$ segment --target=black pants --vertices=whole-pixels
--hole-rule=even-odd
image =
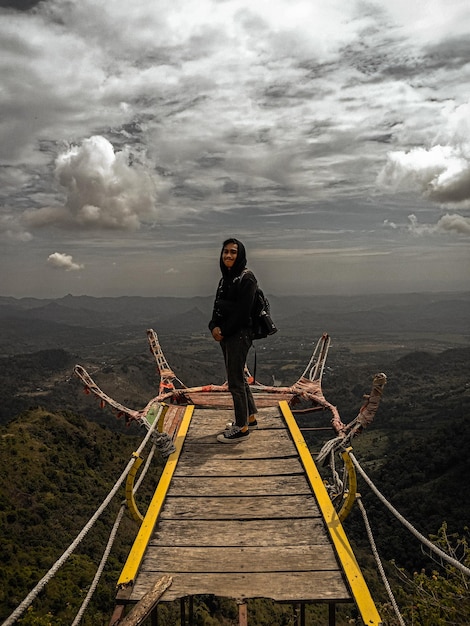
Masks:
[[[224,357],[227,377],[228,387],[233,399],[235,422],[240,428],[247,424],[249,416],[257,412],[256,406],[252,394],[245,376],[245,365],[249,349],[252,344],[250,333],[248,329],[242,329],[241,331],[225,339],[220,342]]]

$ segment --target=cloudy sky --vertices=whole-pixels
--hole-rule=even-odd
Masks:
[[[0,1],[0,295],[47,297],[86,294],[96,296],[141,295],[209,295],[215,290],[221,241],[228,236],[238,236],[247,246],[249,263],[268,294],[344,294],[470,289],[470,3],[466,0],[197,0],[106,0]]]

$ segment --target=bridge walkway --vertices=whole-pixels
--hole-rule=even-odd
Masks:
[[[138,603],[162,575],[171,575],[172,583],[161,599],[166,602],[189,596],[208,594],[232,598],[238,601],[260,597],[282,602],[336,603],[355,602],[366,624],[381,623],[352,551],[301,434],[285,400],[279,402],[257,396],[259,428],[253,432],[248,440],[236,445],[222,445],[215,438],[233,416],[229,400],[221,401],[224,394],[216,394],[216,400],[205,396],[206,406],[172,407],[173,411],[185,411],[175,440],[176,450],[169,458],[156,491],[118,582],[117,604]]]

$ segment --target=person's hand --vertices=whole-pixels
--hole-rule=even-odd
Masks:
[[[223,335],[222,335],[220,327],[215,327],[212,331],[212,335],[215,340],[219,342],[223,339]]]

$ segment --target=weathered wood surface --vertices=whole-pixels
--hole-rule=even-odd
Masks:
[[[217,407],[223,410],[230,410],[233,405],[231,395],[227,392],[206,392],[202,393],[198,392],[194,393],[190,391],[185,391],[185,396],[195,405],[200,408]],[[293,397],[294,393],[284,391],[268,392],[261,389],[252,388],[256,403],[258,409],[270,408],[282,400],[288,401]]]
[[[202,498],[182,497],[168,499],[159,519],[171,519],[175,521],[186,519],[200,519],[223,520],[235,519],[242,514],[244,519],[263,519],[272,516],[275,510],[277,517],[287,520],[298,518],[321,516],[315,500],[309,495],[296,495],[283,496],[281,504],[278,496],[268,495],[262,497],[256,496],[232,496],[222,498],[217,496],[210,496]]]
[[[175,476],[172,481],[171,492],[172,497],[183,496],[189,496],[193,497],[214,495],[219,496],[246,495],[260,495],[264,493],[275,493],[281,498],[286,495],[301,494],[309,493],[309,488],[301,475],[293,475],[289,476],[250,476],[224,477],[214,476],[201,478],[201,476],[193,477],[186,476],[182,477]]]
[[[154,550],[147,555],[145,562],[145,568],[150,571],[177,569],[181,572],[191,572],[200,573],[206,571],[210,562],[212,572],[227,573],[246,572],[249,564],[252,572],[286,572],[286,570],[298,570],[300,562],[304,570],[327,571],[336,569],[336,561],[330,550],[325,549],[325,543],[315,545],[301,546],[261,546],[195,547],[160,547],[157,554]]]
[[[184,456],[178,463],[178,475],[195,477],[204,476],[217,476],[236,477],[242,475],[247,477],[260,476],[276,476],[301,474],[303,470],[299,459],[295,457],[280,457],[271,459],[261,458],[254,459],[234,458],[224,458],[223,467],[215,449],[212,453],[206,449],[192,449],[188,446]]]
[[[182,415],[181,408],[176,406],[169,406],[164,417],[164,422],[163,430],[169,435],[173,437],[174,434],[178,429],[181,422]]]
[[[267,572],[253,573],[233,573],[225,574],[209,572],[208,573],[172,574],[173,580],[172,586],[163,596],[162,601],[172,600],[190,595],[209,594],[236,599],[261,598],[270,598],[276,601],[328,601],[336,603],[351,601],[339,571],[293,571],[278,573]],[[153,584],[155,578],[160,577],[164,572],[153,571],[142,573],[135,586],[134,595],[138,597]]]
[[[209,408],[202,411],[198,411],[198,429],[188,434],[194,434],[198,436],[202,434],[213,434],[217,432],[221,432],[225,427],[227,422],[233,420],[233,414],[224,410]],[[257,416],[258,428],[260,430],[280,428],[285,430],[285,424],[278,410],[271,408],[260,408]]]
[[[174,581],[163,597],[162,601],[171,601],[187,595],[211,594],[239,599],[265,597],[280,601],[317,601],[350,602],[351,598],[316,501],[279,408],[275,399],[274,406],[261,407],[258,416],[259,429],[253,431],[247,441],[234,445],[217,443],[216,436],[233,417],[233,411],[219,407],[195,409],[176,470],[132,589],[126,596],[126,601],[137,602],[162,575],[170,575]]]
[[[128,615],[123,619],[119,621],[119,626],[140,626],[149,615],[156,605],[165,591],[172,583],[171,577],[164,575],[158,581],[143,597],[134,607]]]
[[[157,554],[159,545],[220,547],[229,546],[281,546],[290,545],[303,546],[328,542],[322,520],[314,518],[312,519],[296,519],[287,521],[283,519],[274,520],[270,519],[251,519],[247,520],[239,519],[229,521],[225,520],[210,521],[206,519],[202,520],[183,520],[176,522],[163,520],[158,524],[148,546],[155,546]]]

